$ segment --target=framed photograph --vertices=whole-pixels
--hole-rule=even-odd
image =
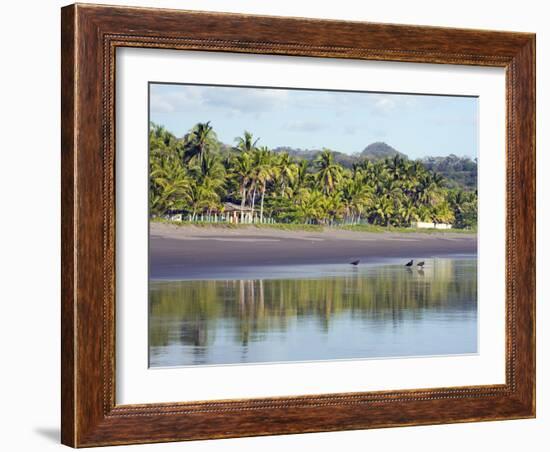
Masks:
[[[78,447],[525,418],[535,417],[535,38],[534,34],[77,4],[62,8],[62,443]]]

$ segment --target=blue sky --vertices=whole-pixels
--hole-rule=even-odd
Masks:
[[[247,130],[260,140],[258,144],[270,147],[286,146],[305,149],[319,149],[324,147],[349,154],[359,152],[372,142],[383,141],[414,159],[426,156],[442,156],[453,154],[475,158],[478,151],[477,127],[478,115],[478,98],[357,92],[299,90],[285,89],[159,84],[150,84],[150,121],[163,125],[180,138],[196,123],[210,121],[220,140],[227,144],[233,144],[235,138]]]

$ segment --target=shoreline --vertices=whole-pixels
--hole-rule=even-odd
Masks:
[[[426,266],[422,269],[404,267],[400,258],[380,258],[366,262],[362,262],[356,267],[346,263],[295,264],[277,265],[270,264],[253,266],[217,267],[210,268],[208,273],[203,272],[199,274],[192,270],[182,277],[171,275],[150,278],[150,284],[163,283],[195,282],[214,281],[233,281],[244,280],[248,281],[269,280],[290,280],[294,279],[307,280],[312,280],[328,278],[358,276],[367,274],[373,269],[383,267],[398,267],[411,273],[424,276],[425,272],[431,272],[433,267],[438,265],[437,260],[451,259],[455,261],[475,259],[477,255],[455,254],[436,256],[426,259]]]
[[[216,274],[237,275],[251,270],[270,272],[279,267],[290,267],[303,265],[348,264],[352,259],[361,259],[361,265],[392,260],[426,259],[438,257],[477,256],[477,234],[445,232],[360,232],[337,228],[318,231],[292,230],[273,228],[260,228],[253,226],[234,228],[211,226],[174,225],[169,223],[151,222],[149,241],[149,271],[151,280],[213,279]]]
[[[476,236],[477,230],[458,229],[454,228],[450,229],[420,228],[384,226],[365,224],[358,224],[326,226],[317,224],[274,223],[253,223],[249,224],[243,223],[211,222],[200,222],[177,221],[154,218],[149,221],[149,225],[163,225],[178,228],[189,228],[205,230],[211,229],[227,231],[238,230],[290,231],[295,232],[318,232],[322,233],[326,232],[343,231],[382,234],[398,233],[409,234],[442,234],[469,235]]]

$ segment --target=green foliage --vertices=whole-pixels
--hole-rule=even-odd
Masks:
[[[387,227],[408,227],[416,221],[452,224],[454,228],[475,229],[477,224],[477,192],[458,188],[437,172],[429,170],[421,161],[411,161],[398,154],[384,160],[363,160],[347,168],[336,161],[334,152],[325,148],[313,161],[297,159],[285,152],[275,152],[265,147],[258,147],[258,139],[247,131],[235,139],[235,146],[229,151],[221,146],[210,123],[198,123],[181,141],[162,126],[151,124],[149,137],[150,143],[150,208],[153,218],[177,210],[186,212],[193,222],[198,216],[224,213],[224,203],[230,202],[241,206],[242,211],[253,208],[262,223],[266,218],[277,223],[319,225],[369,225]]]
[[[188,162],[194,159],[198,161],[200,165],[207,152],[211,150],[217,146],[217,138],[209,122],[205,123],[198,123],[184,138],[184,146],[183,161]]]
[[[422,164],[430,171],[440,174],[445,178],[445,186],[448,188],[459,188],[472,191],[477,189],[477,160],[466,157],[459,157],[452,154],[448,156],[424,157],[417,161]],[[351,169],[365,160],[376,161],[381,161],[398,156],[407,160],[408,157],[385,143],[381,142],[376,142],[368,145],[362,152],[354,154],[347,154],[336,151],[332,151],[336,162],[345,168]],[[322,151],[318,149],[298,149],[286,146],[284,147],[277,147],[273,149],[276,153],[284,152],[298,160],[305,160],[309,162],[313,162],[318,158]]]

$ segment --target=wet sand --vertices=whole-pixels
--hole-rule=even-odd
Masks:
[[[458,255],[477,255],[477,236],[473,234],[439,233],[367,233],[333,229],[321,232],[291,231],[251,227],[235,229],[211,227],[177,226],[159,223],[150,223],[150,279],[186,279],[233,272],[237,278],[249,268],[310,264],[343,264],[355,259],[361,259],[361,264],[400,258],[404,261]]]

